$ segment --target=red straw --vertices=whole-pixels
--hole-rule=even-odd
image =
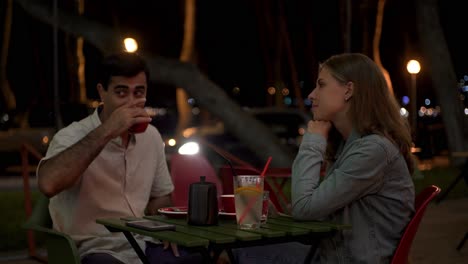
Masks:
[[[263,178],[267,170],[272,159],[272,158],[273,157],[269,156],[262,172],[262,173],[259,175]]]
[[[249,203],[243,212],[239,219],[239,223],[241,224],[245,218],[247,214],[251,209],[255,203],[256,201],[256,197],[252,197],[249,202]],[[263,179],[266,172],[273,157],[269,156],[267,161],[262,172],[261,171],[260,177]],[[257,182],[256,187],[259,188],[259,182]]]

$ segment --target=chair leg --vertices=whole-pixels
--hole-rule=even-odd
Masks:
[[[457,249],[457,251],[461,250],[461,249],[468,238],[468,232],[466,232],[464,237],[459,243],[456,249]]]

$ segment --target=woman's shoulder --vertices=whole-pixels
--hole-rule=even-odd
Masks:
[[[399,150],[397,146],[390,140],[386,137],[382,135],[376,134],[371,134],[363,136],[357,140],[361,146],[366,146],[371,149],[375,151],[384,151],[387,155],[388,156],[394,156],[398,154],[399,154]]]

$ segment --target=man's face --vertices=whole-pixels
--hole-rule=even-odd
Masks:
[[[136,75],[132,77],[116,76],[111,77],[106,91],[103,86],[100,84],[97,86],[99,94],[104,105],[102,115],[103,121],[116,109],[126,103],[133,100],[140,98],[145,98],[147,93],[147,81],[145,72],[141,72]],[[141,104],[140,107],[144,107],[144,104]]]

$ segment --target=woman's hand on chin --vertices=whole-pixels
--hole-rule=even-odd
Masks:
[[[308,122],[308,126],[307,131],[310,133],[318,134],[321,135],[327,139],[328,137],[329,132],[332,126],[332,124],[330,121],[318,120],[312,120]]]

